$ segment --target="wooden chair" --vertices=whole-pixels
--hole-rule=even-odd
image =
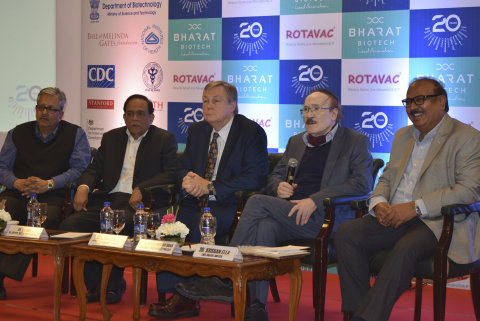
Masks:
[[[454,217],[461,214],[472,215],[479,215],[480,207],[480,202],[470,205],[454,204],[441,207],[441,214],[444,220],[443,229],[438,243],[435,250],[434,255],[418,263],[414,272],[414,277],[416,278],[415,299],[415,307],[414,320],[419,321],[421,317],[422,291],[422,283],[423,279],[433,279],[434,301],[434,320],[439,321],[445,321],[446,282],[448,278],[455,278],[470,275],[470,283],[472,299],[475,313],[477,321],[480,321],[480,260],[467,264],[458,264],[454,262],[447,257],[454,229]],[[371,254],[369,260],[370,271],[373,273],[378,273],[382,267],[390,250],[381,250]],[[351,203],[352,208],[358,212],[358,216],[362,216],[367,213],[368,208],[365,200],[358,200]],[[344,314],[344,320],[350,320],[351,314]]]

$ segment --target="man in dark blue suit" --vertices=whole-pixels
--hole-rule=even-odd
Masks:
[[[177,220],[184,222],[190,230],[187,241],[200,242],[199,220],[204,212],[199,203],[205,201],[204,196],[207,200],[213,216],[217,218],[217,236],[227,234],[236,212],[236,201],[234,197],[235,191],[247,189],[259,190],[265,188],[268,174],[268,161],[267,140],[265,132],[258,124],[238,114],[237,97],[237,91],[235,87],[223,81],[216,81],[206,85],[203,94],[203,112],[204,120],[190,126],[183,160],[176,172],[176,185],[182,188],[185,198],[180,201]],[[175,294],[167,300],[150,305],[149,315],[164,318],[195,316],[199,314],[200,307],[197,301],[185,299]],[[186,280],[172,274],[162,273],[157,276],[157,287],[159,292],[172,292],[175,284]],[[214,161],[212,162],[211,148],[214,144],[218,151]],[[214,170],[211,176],[206,173],[207,162]]]

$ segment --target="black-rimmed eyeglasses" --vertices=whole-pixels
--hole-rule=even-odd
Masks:
[[[407,98],[402,100],[403,106],[407,108],[412,105],[412,101],[418,106],[424,104],[424,103],[426,99],[436,97],[441,95],[443,94],[438,94],[434,95],[420,95],[413,98]]]
[[[47,109],[47,113],[51,115],[55,114],[57,112],[61,111],[60,109],[56,109],[52,107],[47,107],[43,105],[36,105],[35,107],[36,111],[43,113],[45,109],[46,111]]]
[[[306,107],[302,109],[300,109],[300,111],[301,115],[308,114],[310,111],[314,113],[315,114],[317,114],[321,112],[321,110],[328,110],[336,108],[334,107],[325,108],[317,107]]]

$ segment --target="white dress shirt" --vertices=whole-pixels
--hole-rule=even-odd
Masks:
[[[413,134],[415,141],[413,149],[402,177],[390,203],[392,205],[407,203],[413,201],[413,191],[416,185],[420,171],[423,165],[424,161],[434,137],[443,121],[443,117],[439,124],[428,133],[420,143],[419,139],[420,133],[416,128]],[[369,214],[376,216],[373,209],[377,204],[388,201],[381,195],[375,195],[369,202]],[[428,216],[428,212],[423,200],[421,198],[415,201],[416,205],[418,205],[422,214],[422,218]]]

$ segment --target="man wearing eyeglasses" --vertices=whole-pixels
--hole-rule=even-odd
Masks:
[[[47,217],[43,227],[57,230],[65,195],[64,184],[78,178],[85,169],[90,161],[90,147],[84,130],[78,126],[62,120],[66,104],[66,97],[64,92],[58,88],[47,87],[41,90],[38,95],[35,110],[36,121],[31,121],[17,126],[8,133],[0,153],[0,184],[6,188],[0,195],[0,200],[6,200],[5,210],[10,213],[12,220],[18,220],[22,226],[27,223],[27,205],[29,194],[36,194],[39,202],[48,204]],[[3,283],[5,275],[21,282],[31,259],[31,255],[7,255],[0,252],[0,300],[8,298]]]
[[[338,228],[335,239],[342,296],[342,311],[353,314],[352,320],[388,320],[395,302],[409,285],[417,263],[433,254],[443,227],[441,206],[452,204],[470,204],[480,201],[480,132],[450,117],[447,113],[449,109],[447,93],[440,82],[430,78],[420,78],[414,80],[410,85],[403,103],[409,118],[414,125],[398,129],[393,141],[390,158],[377,185],[368,202],[370,215],[344,224]],[[454,231],[448,255],[454,262],[464,264],[476,261],[480,256],[480,225],[475,214],[454,223]],[[383,249],[392,249],[374,285],[370,287],[368,258],[370,253]],[[474,241],[470,242],[466,235],[473,236]]]
[[[126,126],[120,127],[104,133],[97,154],[84,172],[76,181],[78,187],[73,204],[75,212],[64,220],[60,226],[60,230],[84,232],[98,232],[100,227],[100,218],[99,213],[104,206],[104,202],[110,202],[110,208],[125,211],[125,227],[119,234],[133,236],[133,217],[138,205],[144,204],[146,197],[145,189],[152,186],[174,183],[174,175],[177,165],[177,142],[174,134],[152,124],[155,117],[153,103],[145,96],[136,94],[126,98],[123,109],[123,118]],[[86,263],[85,270],[85,282],[87,290],[87,303],[98,302],[100,295],[100,287],[103,265],[97,262]],[[120,301],[126,288],[126,284],[123,278],[123,269],[114,266],[107,288],[106,304],[113,304]],[[160,207],[166,200],[164,195],[158,195],[155,199],[155,204]]]
[[[323,198],[346,195],[359,196],[367,194],[373,188],[372,169],[373,160],[370,151],[370,141],[366,136],[354,130],[342,127],[340,123],[343,119],[343,108],[334,94],[326,90],[320,89],[308,95],[301,111],[305,123],[306,131],[290,138],[281,160],[270,175],[266,190],[268,195],[254,195],[248,201],[229,246],[249,245],[274,247],[284,241],[299,239],[315,238],[321,229],[325,216]],[[233,302],[233,284],[230,280],[213,277],[200,279],[193,282],[176,285],[176,290],[181,296],[195,300],[214,300],[224,302]],[[268,321],[266,305],[269,285],[269,280],[249,282],[250,296],[252,303],[245,313],[245,320]],[[343,222],[354,218],[354,213],[349,206],[341,206],[336,211],[334,230]],[[291,185],[287,183],[287,165],[292,157],[299,162]]]

